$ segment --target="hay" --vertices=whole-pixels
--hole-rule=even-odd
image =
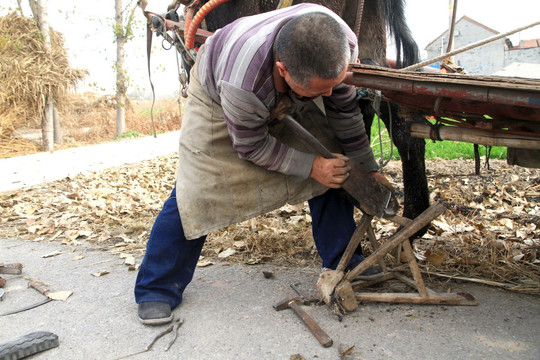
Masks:
[[[116,131],[116,101],[114,95],[102,95],[88,92],[83,94],[77,93],[69,93],[65,94],[60,118],[62,131],[62,143],[55,144],[55,149],[58,150],[101,143],[111,141],[117,138]],[[0,159],[31,154],[42,151],[41,142],[41,129],[30,126],[17,127],[13,133],[8,136],[0,134]],[[125,106],[126,112],[126,125],[129,130],[123,138],[150,135],[154,132],[150,120],[150,110],[151,102],[139,102],[126,98]],[[154,118],[155,128],[158,133],[179,130],[181,125],[181,117],[177,101],[172,99],[162,99],[157,101],[154,111]]]
[[[7,158],[19,155],[24,154],[24,155],[37,153],[40,149],[36,143],[26,139],[22,139],[14,138],[0,134],[0,159]]]
[[[2,55],[0,59],[0,134],[4,136],[10,136],[14,129],[23,125],[32,126],[40,123],[41,115],[45,99],[51,96],[55,99],[56,105],[60,110],[63,106],[66,93],[88,74],[87,70],[71,69],[64,45],[64,41],[62,35],[51,28],[51,37],[52,53],[47,52],[39,30],[35,20],[12,13],[0,19],[0,51]]]

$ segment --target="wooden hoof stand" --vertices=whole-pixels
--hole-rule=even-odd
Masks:
[[[442,203],[435,203],[413,220],[397,216],[388,217],[387,219],[402,225],[402,229],[392,236],[385,242],[380,245],[371,226],[372,216],[364,215],[343,256],[337,270],[342,270],[351,258],[352,254],[366,233],[375,251],[362,262],[344,276],[342,280],[335,286],[335,290],[331,297],[333,302],[331,309],[339,308],[342,312],[355,310],[360,302],[379,302],[447,305],[477,305],[476,299],[468,293],[438,293],[426,287],[423,280],[410,243],[408,239],[414,234],[444,212],[446,208]],[[395,279],[418,291],[414,293],[393,293],[371,292],[359,292],[357,291],[391,279]],[[385,255],[399,246],[402,246],[413,280],[398,272],[406,269],[406,264],[394,269],[388,269],[383,259]],[[374,264],[379,265],[383,271],[383,276],[375,280],[365,281],[353,281],[356,277]]]

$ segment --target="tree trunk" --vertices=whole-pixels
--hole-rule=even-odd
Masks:
[[[62,135],[63,137],[62,130],[60,124],[60,116],[57,108],[54,103],[53,110],[53,116],[54,136],[54,143],[57,144],[61,144],[62,142]]]
[[[39,14],[37,8],[37,0],[29,0],[29,4],[34,17],[37,22],[39,23]]]
[[[124,68],[124,51],[127,40],[124,29],[123,23],[122,4],[122,0],[115,0],[115,35],[117,43],[117,52],[116,73],[117,77],[116,86],[116,135],[119,136],[126,131],[125,121],[126,83],[126,76]]]
[[[54,148],[54,133],[53,110],[54,105],[50,89],[48,89],[50,94],[45,94],[45,103],[43,108],[42,123],[42,143],[44,151],[52,151]],[[47,6],[46,0],[37,0],[38,26],[42,34],[45,45],[45,47],[50,55],[52,52],[52,48],[49,29]]]
[[[17,0],[18,5],[18,9],[20,12],[22,17],[23,16],[24,18],[24,15],[22,7],[21,0]]]

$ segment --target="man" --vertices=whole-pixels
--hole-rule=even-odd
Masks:
[[[284,9],[239,19],[216,32],[199,50],[196,63],[192,70],[188,101],[180,135],[179,166],[176,187],[155,221],[136,282],[135,293],[139,318],[144,324],[163,324],[172,320],[171,310],[181,303],[184,290],[191,280],[207,233],[275,209],[287,203],[293,204],[309,200],[315,244],[326,268],[335,268],[355,229],[353,205],[337,191],[349,175],[351,161],[356,161],[386,185],[392,187],[377,170],[356,99],[355,88],[341,83],[345,77],[348,63],[356,60],[357,46],[355,35],[339,17],[323,6],[304,4]],[[278,103],[286,100],[290,102],[289,112],[336,155],[336,159],[325,159],[294,137],[282,123],[273,119],[272,112]],[[359,248],[349,264],[355,265],[364,259]],[[370,267],[370,273],[379,271]]]

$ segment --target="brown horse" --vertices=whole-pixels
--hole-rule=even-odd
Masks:
[[[308,2],[324,5],[343,18],[353,31],[358,26],[357,17],[359,6],[359,1],[363,1],[362,17],[359,21],[358,35],[359,57],[362,63],[374,64],[388,67],[388,62],[386,58],[386,40],[387,28],[393,36],[397,54],[396,67],[406,67],[419,61],[418,48],[405,21],[404,10],[404,0],[312,0]],[[404,216],[414,218],[429,206],[429,195],[425,170],[425,140],[413,138],[406,132],[408,124],[412,121],[422,121],[422,118],[405,118],[400,115],[398,106],[394,104],[380,107],[380,115],[387,128],[392,130],[392,141],[396,145],[402,161],[404,188]],[[210,12],[205,18],[206,30],[212,32],[241,17],[274,10],[278,7],[280,0],[232,0],[219,6]],[[360,102],[368,135],[369,135],[375,112],[371,104],[371,100],[365,99]],[[183,58],[189,72],[190,60],[185,52]],[[186,0],[180,0],[175,3],[189,5],[192,1]],[[210,0],[199,0],[198,9]],[[292,5],[308,1],[294,0]]]

